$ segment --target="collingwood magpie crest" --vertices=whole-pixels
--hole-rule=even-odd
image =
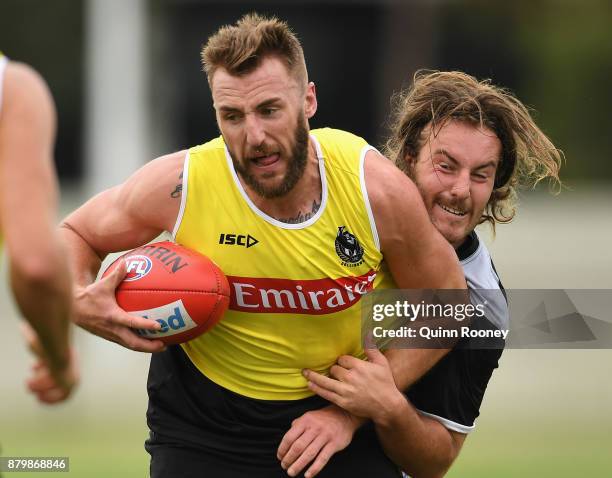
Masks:
[[[350,267],[357,267],[363,263],[363,258],[364,250],[355,236],[348,231],[345,226],[339,226],[337,235],[335,241],[335,249],[337,254],[342,261],[343,265]]]

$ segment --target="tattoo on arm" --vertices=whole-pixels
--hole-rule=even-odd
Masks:
[[[171,192],[170,196],[173,198],[177,198],[181,197],[182,191],[182,184],[183,172],[181,172],[179,176],[180,183],[176,185],[175,189]]]
[[[299,212],[296,216],[289,218],[278,218],[278,220],[284,223],[291,224],[296,224],[307,221],[316,214],[320,207],[321,201],[317,202],[317,200],[313,200],[311,211],[305,213]]]

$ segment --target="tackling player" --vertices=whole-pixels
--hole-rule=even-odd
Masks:
[[[95,334],[135,350],[155,352],[164,344],[137,337],[132,328],[154,328],[150,321],[129,315],[117,307],[109,282],[92,283],[106,253],[142,246],[163,231],[172,232],[177,242],[210,256],[227,275],[232,291],[232,303],[223,320],[206,335],[152,356],[148,382],[151,476],[201,477],[204,470],[214,477],[286,477],[275,454],[278,444],[293,420],[306,412],[329,404],[310,392],[300,371],[305,367],[326,372],[340,354],[361,356],[359,299],[367,290],[384,287],[421,288],[465,289],[465,281],[452,248],[433,227],[414,184],[361,138],[336,129],[309,130],[308,121],[318,109],[314,83],[308,81],[301,45],[285,23],[251,14],[213,34],[203,51],[204,67],[212,93],[217,122],[222,136],[199,146],[165,156],[146,165],[123,184],[101,193],[66,218],[62,232],[71,249],[76,283],[76,322]],[[352,443],[343,459],[332,461],[326,469],[329,476],[398,476],[397,467],[384,455],[373,432]],[[388,354],[395,379],[403,387],[410,385],[438,360],[446,350],[393,351]],[[338,439],[332,420],[305,427],[295,441],[324,451]],[[259,242],[249,248],[219,240],[226,234],[248,234]],[[348,422],[353,418],[334,405],[321,413]]]
[[[412,86],[397,98],[395,122],[386,152],[407,175],[413,179],[423,198],[432,223],[454,247],[463,268],[468,285],[475,295],[486,294],[488,299],[501,296],[491,292],[502,288],[488,251],[474,230],[477,225],[487,222],[492,225],[509,222],[515,213],[513,200],[517,186],[533,186],[547,177],[557,184],[562,155],[536,125],[523,104],[505,90],[460,72],[421,72],[416,75]],[[352,413],[372,420],[385,451],[405,471],[415,477],[438,477],[444,475],[458,454],[468,433],[472,431],[489,380],[503,350],[503,339],[484,348],[472,339],[465,338],[404,395],[396,387],[386,357],[375,348],[366,351],[368,362],[343,356],[331,370],[331,378],[312,371],[305,371],[311,390]],[[478,326],[507,330],[509,317],[506,302],[500,299],[496,304],[488,303],[486,319]],[[292,466],[297,473],[303,465],[303,460]],[[313,468],[308,476],[314,476],[319,468]],[[477,303],[483,303],[483,296],[478,296]]]
[[[34,330],[26,327],[26,338],[38,359],[33,368],[33,375],[28,382],[29,388],[41,402],[52,403],[66,399],[77,382],[75,359],[69,344],[69,333],[71,302],[71,285],[66,257],[54,225],[57,197],[57,187],[52,160],[55,131],[55,113],[53,101],[44,80],[31,68],[24,64],[11,62],[0,53],[0,242],[4,237],[10,268],[11,286],[19,308]]]

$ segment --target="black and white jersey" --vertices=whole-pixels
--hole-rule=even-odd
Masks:
[[[421,414],[437,420],[450,430],[462,433],[470,433],[474,428],[486,388],[493,371],[497,367],[504,345],[504,339],[492,343],[489,338],[485,348],[474,342],[483,339],[461,338],[453,349],[425,375],[406,392],[406,396]],[[487,300],[486,317],[472,322],[471,328],[508,329],[509,317],[507,304],[501,283],[487,249],[476,233],[473,231],[457,252],[470,291],[471,299],[474,305]]]

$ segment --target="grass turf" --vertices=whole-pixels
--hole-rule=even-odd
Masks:
[[[484,423],[468,439],[459,458],[447,476],[451,478],[518,477],[553,477],[558,478],[579,476],[600,477],[609,476],[612,469],[612,458],[609,452],[612,448],[612,438],[605,427],[594,424],[587,427],[578,424],[570,425],[518,424],[506,425],[490,422]],[[45,476],[106,477],[111,476],[134,477],[148,477],[148,455],[142,447],[148,433],[143,422],[123,417],[106,416],[79,422],[63,423],[38,422],[33,420],[2,424],[0,431],[0,442],[3,456],[70,456],[70,473],[45,473]],[[17,476],[24,478],[41,476],[40,473],[24,473]],[[17,475],[5,472],[3,478]]]

